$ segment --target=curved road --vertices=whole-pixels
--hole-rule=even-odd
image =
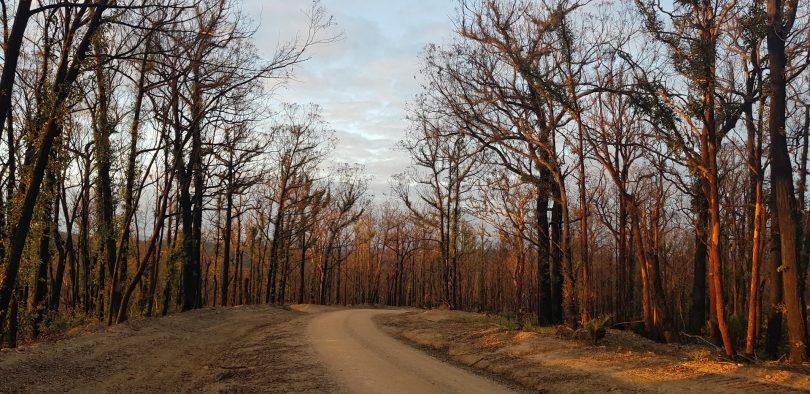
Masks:
[[[505,393],[512,392],[508,388],[460,368],[445,363],[402,343],[382,332],[372,321],[372,317],[379,314],[402,313],[404,311],[386,310],[343,310],[321,314],[314,317],[308,328],[308,336],[314,347],[335,377],[343,384],[348,391],[355,393]]]

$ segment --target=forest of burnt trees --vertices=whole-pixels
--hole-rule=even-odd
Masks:
[[[361,166],[333,163],[330,154],[339,141],[315,104],[285,104],[275,88],[291,78],[297,64],[309,60],[311,48],[340,38],[328,13],[315,2],[306,12],[309,23],[266,59],[253,43],[254,28],[234,0],[0,0],[4,30],[0,101],[0,345],[9,346],[86,320],[117,324],[130,317],[153,316],[204,307],[268,303],[375,304],[449,308],[496,313],[535,324],[579,327],[606,315],[614,328],[632,329],[658,341],[673,343],[702,335],[732,356],[807,361],[810,234],[807,176],[810,145],[810,4],[799,0],[643,0],[613,2],[564,0],[461,0],[451,21],[455,34],[449,43],[426,46],[422,56],[422,92],[412,100],[400,148],[411,154],[411,165],[390,180],[390,193],[371,197],[368,177]]]

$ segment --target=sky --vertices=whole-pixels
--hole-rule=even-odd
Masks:
[[[442,44],[450,41],[453,34],[453,18],[457,3],[452,0],[323,0],[319,4],[333,17],[336,24],[330,34],[341,34],[340,40],[312,48],[311,59],[296,68],[295,78],[275,93],[274,99],[280,102],[313,103],[322,107],[323,117],[335,131],[339,141],[332,157],[335,162],[362,163],[371,177],[370,190],[377,200],[384,199],[389,190],[389,177],[404,170],[411,163],[407,153],[396,149],[398,141],[404,138],[407,127],[406,110],[408,104],[420,90],[420,52],[430,43]],[[269,57],[280,43],[288,41],[305,30],[306,14],[312,3],[306,0],[242,0],[242,11],[252,18],[257,29],[254,41],[260,52]]]

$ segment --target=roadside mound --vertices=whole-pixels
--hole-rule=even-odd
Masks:
[[[0,393],[13,392],[280,392],[315,393],[334,391],[336,387],[300,332],[312,316],[306,314],[269,306],[240,306],[227,308],[203,309],[156,318],[139,319],[111,327],[78,329],[70,334],[75,336],[52,342],[42,342],[0,352]]]
[[[334,306],[327,305],[309,304],[293,304],[285,307],[293,311],[310,314],[326,312],[334,311],[342,308]]]
[[[607,391],[680,392],[695,390],[714,392],[806,392],[810,386],[810,372],[807,368],[765,364],[747,365],[713,360],[707,348],[694,345],[666,345],[655,343],[628,332],[610,330],[605,340],[596,346],[584,341],[562,339],[555,336],[553,328],[533,331],[522,331],[503,326],[497,319],[474,313],[438,310],[425,311],[379,317],[379,323],[389,332],[421,347],[436,351],[461,364],[491,372],[541,392],[603,392]]]

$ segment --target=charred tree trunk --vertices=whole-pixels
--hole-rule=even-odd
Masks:
[[[771,180],[775,201],[776,215],[780,232],[781,262],[779,270],[782,276],[785,316],[787,324],[790,362],[801,363],[807,359],[806,332],[803,316],[801,297],[799,293],[799,273],[797,227],[797,214],[792,171],[785,127],[786,107],[786,68],[785,38],[790,30],[784,28],[782,0],[768,0],[767,5],[768,22],[767,31],[767,42],[770,73],[770,104],[768,125],[770,138]]]
[[[563,208],[557,197],[558,193],[555,191],[552,207],[550,229],[550,245],[552,250],[551,257],[551,271],[550,275],[551,283],[551,291],[550,295],[551,305],[551,324],[559,324],[563,322],[563,265],[563,251],[561,247],[562,243],[562,224]]]
[[[35,280],[33,287],[34,291],[31,305],[33,318],[32,329],[32,335],[35,339],[39,335],[44,318],[48,311],[48,268],[51,263],[51,250],[50,246],[52,230],[53,184],[52,186],[53,177],[49,169],[47,184],[47,188],[51,189],[47,191],[48,196],[41,201],[42,206],[41,231],[39,240]]]
[[[706,285],[707,251],[707,233],[706,229],[708,222],[708,203],[698,181],[695,188],[693,196],[693,209],[695,213],[695,246],[693,263],[694,271],[692,290],[692,297],[690,313],[690,331],[698,335],[706,326],[706,305],[707,289]],[[715,319],[711,319],[713,323]]]
[[[232,224],[232,218],[233,196],[230,190],[226,190],[225,221],[223,239],[223,255],[221,279],[220,305],[224,306],[228,305],[228,293],[230,266],[231,254]],[[228,176],[231,180],[231,169],[228,169]]]
[[[285,203],[286,199],[286,183],[285,181],[280,189],[279,205],[277,209],[273,232],[273,239],[271,240],[269,262],[267,281],[267,287],[265,299],[265,303],[276,303],[276,288],[280,249],[282,242],[282,234],[285,223],[284,220],[286,207]]]
[[[305,276],[307,244],[306,239],[306,231],[301,235],[300,244],[300,252],[299,277],[299,282],[298,304],[304,304],[305,288]]]
[[[103,37],[95,37],[96,49],[95,57],[96,61],[95,78],[97,87],[98,105],[93,123],[97,177],[96,189],[97,201],[97,217],[98,221],[96,234],[99,244],[100,257],[98,270],[99,276],[99,289],[97,311],[100,320],[104,318],[104,293],[107,292],[108,307],[106,312],[110,323],[117,312],[121,293],[119,275],[120,268],[116,259],[117,255],[114,218],[115,204],[113,199],[111,170],[113,157],[112,147],[110,139],[115,127],[114,122],[109,113],[110,94],[107,78],[102,68],[103,54],[98,51],[99,44]],[[109,278],[109,291],[106,290],[106,278]]]
[[[6,123],[7,117],[10,117],[12,108],[11,97],[17,73],[17,66],[28,22],[32,14],[31,11],[32,0],[18,0],[13,23],[4,49],[4,61],[2,74],[0,74],[0,132]],[[11,126],[7,130],[9,141],[13,141],[13,136]],[[13,143],[9,145],[10,151],[13,151]],[[10,177],[14,177],[13,171]],[[11,153],[10,158],[14,156]]]
[[[539,184],[537,187],[537,205],[535,208],[535,214],[537,218],[537,317],[537,322],[542,325],[551,324],[554,319],[552,311],[553,306],[549,260],[549,239],[548,206],[548,188]],[[482,281],[481,286],[485,285]]]

